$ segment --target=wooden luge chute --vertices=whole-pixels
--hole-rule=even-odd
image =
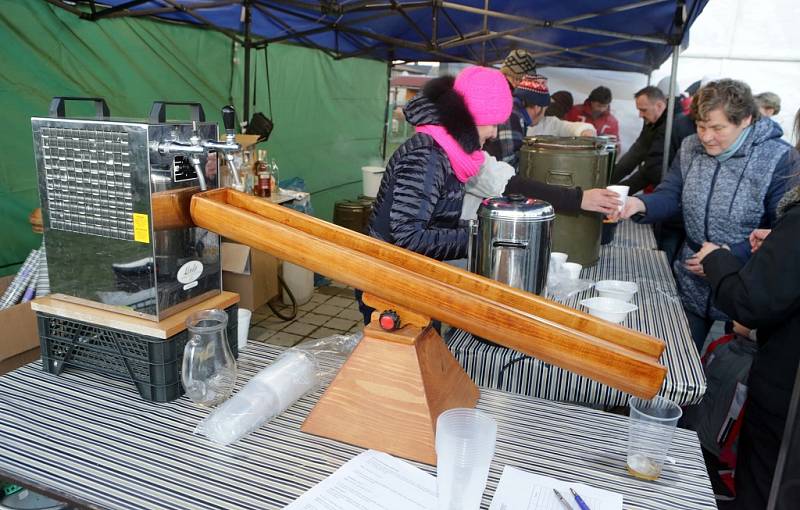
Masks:
[[[657,361],[664,348],[663,342],[511,287],[311,217],[227,188],[196,194],[191,201],[191,219],[199,226],[357,288],[386,302],[414,312],[418,316],[435,319],[629,393],[648,399],[660,390],[667,369]],[[478,392],[434,330],[411,325],[390,334],[374,327],[365,327],[365,338],[342,369],[304,425],[309,432],[427,462],[434,462],[432,437],[408,432],[434,426],[439,412],[450,407],[474,406]],[[398,444],[387,447],[388,436]]]

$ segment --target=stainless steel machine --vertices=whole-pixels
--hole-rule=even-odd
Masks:
[[[541,294],[546,283],[551,246],[552,227],[555,214],[553,207],[547,202],[518,195],[513,195],[506,197],[486,198],[478,209],[478,223],[471,222],[471,233],[468,258],[470,271],[535,294]]]
[[[104,99],[56,97],[51,103],[48,117],[32,117],[32,126],[51,290],[59,298],[158,321],[221,291],[221,279],[219,235],[200,228],[159,227],[159,210],[154,201],[162,193],[174,194],[175,190],[208,189],[217,187],[218,152],[228,155],[240,148],[233,138],[233,108],[227,107],[222,110],[227,132],[226,142],[218,142],[218,125],[206,121],[201,104],[155,102],[147,120],[111,119]],[[96,118],[67,118],[65,112],[66,101],[94,101]],[[191,108],[191,121],[166,121],[167,105],[185,105]]]

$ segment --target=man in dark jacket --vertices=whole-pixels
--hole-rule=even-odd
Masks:
[[[707,242],[697,254],[710,284],[716,305],[729,316],[746,326],[758,330],[758,351],[751,369],[748,382],[748,397],[739,442],[736,475],[736,508],[743,510],[765,509],[767,505],[789,410],[790,401],[800,360],[800,267],[797,263],[800,257],[800,189],[796,187],[783,197],[778,207],[778,221],[760,248],[758,236],[751,235],[751,245],[755,253],[745,265],[733,252]],[[778,508],[795,508],[798,499],[782,493],[778,498]]]
[[[611,178],[611,182],[630,186],[629,194],[633,195],[651,185],[655,186],[660,183],[662,167],[666,126],[667,99],[658,87],[649,86],[642,89],[635,94],[636,105],[644,124],[639,136],[627,152],[617,161]],[[668,157],[670,164],[684,137],[693,134],[691,123],[687,124],[685,116],[681,112],[675,111],[672,134]]]

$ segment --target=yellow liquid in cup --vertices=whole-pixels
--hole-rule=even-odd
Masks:
[[[628,457],[627,462],[627,469],[628,473],[637,478],[650,481],[658,479],[662,471],[662,467],[660,464],[645,456],[640,454],[635,454]]]

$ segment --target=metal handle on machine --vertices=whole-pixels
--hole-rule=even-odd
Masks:
[[[189,106],[191,111],[191,121],[196,122],[205,122],[205,115],[201,104],[196,102],[181,102],[155,101],[152,106],[149,116],[149,123],[162,123],[166,122],[166,105],[177,106]]]
[[[477,220],[468,220],[468,233],[467,258],[467,270],[473,273],[477,273],[478,263],[477,259],[478,251],[477,243],[478,225]]]
[[[94,102],[95,108],[95,114],[98,119],[106,118],[110,116],[110,111],[104,98],[78,97],[70,97],[58,96],[53,98],[49,106],[48,115],[51,117],[55,117],[62,118],[66,117],[65,108],[65,101],[90,101]]]
[[[547,176],[546,183],[550,184],[570,187],[574,187],[574,182],[572,173],[568,172],[550,171]]]

